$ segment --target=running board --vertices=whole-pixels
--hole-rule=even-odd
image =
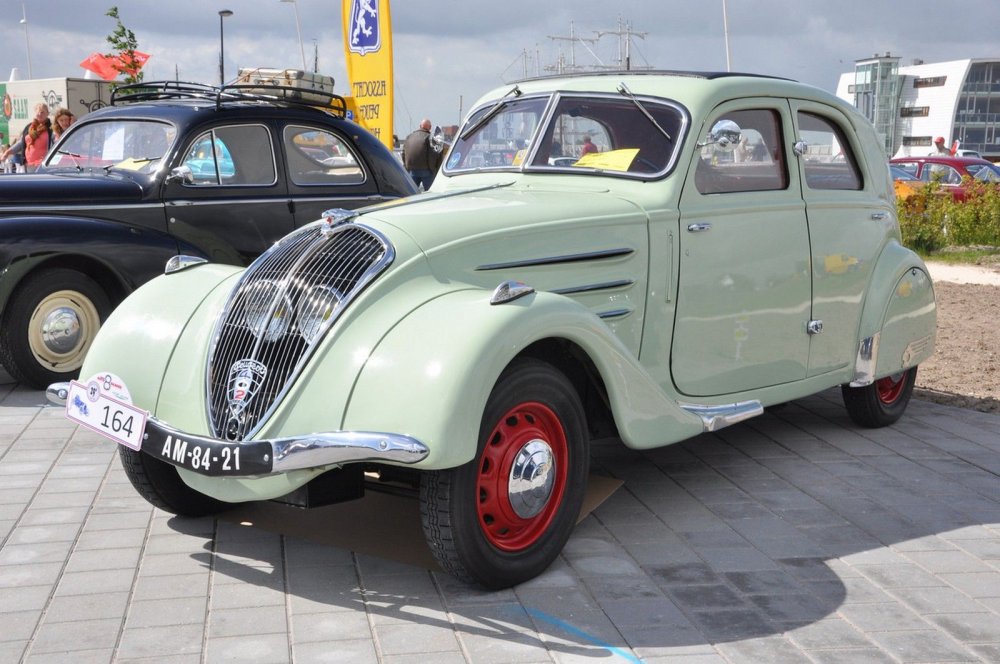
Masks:
[[[759,401],[754,400],[736,403],[710,406],[694,404],[680,403],[682,409],[698,417],[702,420],[704,432],[712,432],[760,415],[765,411]]]

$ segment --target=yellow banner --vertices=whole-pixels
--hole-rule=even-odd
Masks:
[[[342,6],[346,68],[350,86],[349,103],[352,119],[370,131],[392,150],[393,146],[393,64],[389,0],[342,0]]]

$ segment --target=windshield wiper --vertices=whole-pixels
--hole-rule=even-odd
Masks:
[[[669,133],[661,126],[626,85],[623,81],[618,87],[617,91],[624,96],[628,97],[645,116],[669,141],[673,140]]]
[[[162,159],[162,156],[152,156],[150,157],[134,157],[126,159],[125,161],[130,161],[133,163],[146,163]],[[117,163],[109,164],[103,167],[106,173],[110,173],[111,170],[117,167]]]
[[[494,105],[486,112],[474,123],[463,132],[459,137],[461,140],[465,140],[484,125],[498,113],[504,104],[507,97],[512,96],[519,97],[522,93],[516,84],[513,88],[496,101]]]
[[[55,151],[57,154],[64,155],[71,157],[74,161],[74,165],[78,172],[82,172],[84,168],[82,168],[77,160],[83,158],[83,156],[79,154],[60,149]]]

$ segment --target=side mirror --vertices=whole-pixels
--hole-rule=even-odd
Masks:
[[[439,153],[443,151],[446,147],[450,147],[452,143],[449,142],[440,126],[435,126],[431,134],[430,140],[430,144],[433,150]]]
[[[742,135],[741,129],[734,121],[725,119],[715,123],[705,141],[698,144],[699,148],[712,145],[718,151],[726,153],[734,151],[740,142]]]
[[[194,179],[193,174],[189,166],[185,165],[181,165],[171,170],[165,180],[166,183],[179,182],[183,184],[194,184]]]
[[[800,157],[804,155],[808,152],[808,145],[805,141],[799,140],[793,145],[793,150],[796,155]]]

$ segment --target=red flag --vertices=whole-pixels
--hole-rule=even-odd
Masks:
[[[105,80],[115,80],[121,73],[135,75],[149,59],[150,55],[137,51],[133,51],[134,57],[130,64],[127,54],[117,55],[106,55],[99,53],[93,53],[80,63],[81,67],[95,73]]]
[[[113,80],[118,77],[119,72],[115,65],[118,61],[118,57],[111,57],[98,53],[92,53],[79,65],[83,68],[93,72],[105,80]]]
[[[129,74],[134,76],[140,70],[150,57],[150,55],[137,51],[132,51],[132,60],[130,64],[129,59],[129,53],[124,53],[119,56],[119,69],[124,73]]]

